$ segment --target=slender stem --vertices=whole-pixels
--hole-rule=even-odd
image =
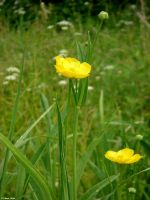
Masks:
[[[75,111],[75,116],[74,125],[73,140],[73,200],[77,200],[77,183],[76,185],[77,181],[77,175],[76,177],[77,169],[77,154],[76,156],[77,150],[77,134],[78,118],[78,112],[79,108],[76,104]]]
[[[95,36],[94,39],[92,46],[93,46],[93,50],[94,50],[95,44],[97,40],[99,34],[102,26],[103,24],[103,20],[101,20],[98,25],[97,31]]]

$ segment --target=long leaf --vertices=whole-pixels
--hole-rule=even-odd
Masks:
[[[31,159],[31,163],[34,165],[35,165],[42,155],[47,145],[47,143],[45,143],[41,145]],[[28,173],[25,178],[24,189],[24,193],[25,193],[30,179],[30,175]]]
[[[23,166],[33,179],[36,185],[38,185],[39,189],[40,192],[43,199],[44,200],[45,200],[45,198],[50,200],[54,200],[52,198],[52,193],[51,195],[50,189],[47,185],[47,183],[45,181],[43,176],[37,171],[29,160],[14,146],[4,135],[0,133],[0,139],[7,147],[13,154],[19,163]]]
[[[60,174],[61,190],[61,199],[67,200],[69,199],[68,195],[69,197],[69,190],[68,185],[69,187],[68,181],[66,165],[66,161],[65,148],[65,140],[64,133],[63,129],[62,122],[61,114],[57,103],[57,109],[58,121],[58,125],[59,141],[59,152],[60,168]]]
[[[89,189],[80,199],[81,200],[93,200],[94,198],[99,192],[101,190],[115,180],[119,177],[119,174],[111,176],[110,177],[105,179],[102,181],[98,183]]]
[[[15,145],[16,147],[20,147],[24,141],[30,133],[35,126],[52,110],[53,106],[54,108],[55,103],[51,105],[38,119],[24,132],[26,133],[23,133],[21,137],[16,141]]]
[[[12,139],[14,132],[16,121],[17,113],[19,102],[21,91],[21,83],[23,75],[24,62],[25,58],[24,57],[24,52],[23,54],[21,68],[18,85],[17,90],[17,92],[14,105],[12,115],[10,126],[9,130],[8,135],[9,140],[13,140]],[[1,196],[2,194],[3,196],[3,188],[5,191],[4,183],[3,183],[4,181],[7,168],[9,152],[8,148],[7,147],[4,157],[4,159],[1,166],[0,167],[1,172],[0,175],[0,198]]]
[[[55,103],[51,105],[38,119],[25,131],[17,141],[16,140],[15,147],[16,147],[18,148],[27,143],[29,139],[27,138],[28,136],[38,123],[52,110],[55,104]],[[9,153],[8,157],[8,161],[9,161],[12,155],[10,151]],[[3,161],[0,166],[0,171],[2,171]]]
[[[84,170],[92,154],[96,147],[99,143],[102,136],[102,134],[100,137],[93,139],[91,143],[89,145],[85,153],[81,156],[77,169],[77,185],[78,187],[81,178],[84,172]]]

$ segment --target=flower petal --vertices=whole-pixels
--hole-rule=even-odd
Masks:
[[[111,151],[107,151],[105,154],[105,158],[106,158],[114,162],[117,162],[117,152]]]
[[[129,158],[129,157],[133,156],[134,152],[135,151],[129,148],[125,148],[117,152],[119,156],[124,156]]]
[[[55,57],[56,61],[56,66],[55,64],[56,71],[66,77],[71,78],[75,78],[77,79],[84,78],[88,77],[91,70],[91,66],[87,63],[86,62],[80,63],[80,61],[74,58],[69,57],[65,58],[64,58],[60,56],[57,56]]]
[[[136,154],[132,156],[126,163],[127,164],[131,164],[135,162],[137,162],[143,157],[139,154]]]

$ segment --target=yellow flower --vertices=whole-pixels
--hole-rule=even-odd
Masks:
[[[131,164],[140,160],[143,157],[139,154],[134,154],[134,150],[127,148],[120,150],[117,152],[112,151],[108,151],[105,153],[105,157],[110,160],[117,163],[122,164]]]
[[[64,58],[60,56],[56,56],[56,63],[55,67],[57,72],[64,76],[68,78],[74,78],[79,79],[84,78],[89,76],[91,69],[91,65],[87,64],[89,63],[84,62],[82,63],[78,60],[74,58],[69,57],[65,58]]]

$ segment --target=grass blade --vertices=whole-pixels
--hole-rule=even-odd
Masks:
[[[100,137],[93,139],[91,143],[89,145],[85,153],[81,156],[77,169],[77,185],[78,187],[81,178],[84,172],[84,170],[92,154],[96,147],[99,143],[102,136],[102,134]]]
[[[51,200],[52,200],[52,196],[50,190],[50,188],[48,187],[46,182],[45,181],[43,176],[37,171],[29,160],[14,146],[5,136],[0,133],[0,139],[13,154],[17,160],[25,169],[30,175],[33,179],[35,183],[38,187],[40,192],[43,199],[44,200],[45,198]]]
[[[31,162],[34,166],[36,164],[42,155],[45,150],[45,149],[47,145],[47,143],[45,143],[41,145],[31,159]],[[25,193],[30,179],[30,175],[28,173],[25,178],[24,189],[24,193]]]
[[[96,196],[98,192],[108,185],[119,177],[119,174],[111,176],[110,177],[105,179],[102,181],[101,181],[97,184],[90,188],[80,199],[81,200],[93,200],[95,196]]]
[[[66,145],[64,139],[65,138],[64,135],[63,131],[62,122],[60,111],[57,103],[57,107],[58,123],[59,140],[59,153],[60,169],[60,175],[61,191],[61,195],[60,193],[61,197],[59,198],[67,200],[69,199],[69,187],[67,174],[66,163],[65,146]]]
[[[11,140],[13,136],[15,127],[17,113],[19,102],[21,90],[21,83],[23,75],[24,59],[24,53],[23,55],[21,67],[19,79],[17,90],[17,92],[15,102],[13,109],[12,115],[11,122],[9,130],[8,135],[9,140]],[[0,196],[1,198],[1,194],[2,196],[4,191],[3,192],[4,187],[3,180],[4,182],[7,166],[9,154],[9,150],[7,147],[5,154],[3,162],[1,166],[0,167],[1,171],[0,178]]]
[[[24,141],[30,133],[35,126],[52,110],[53,106],[54,108],[55,103],[51,105],[38,119],[24,132],[26,133],[23,133],[21,137],[16,141],[15,146],[18,147],[23,146],[21,145],[25,142]]]

